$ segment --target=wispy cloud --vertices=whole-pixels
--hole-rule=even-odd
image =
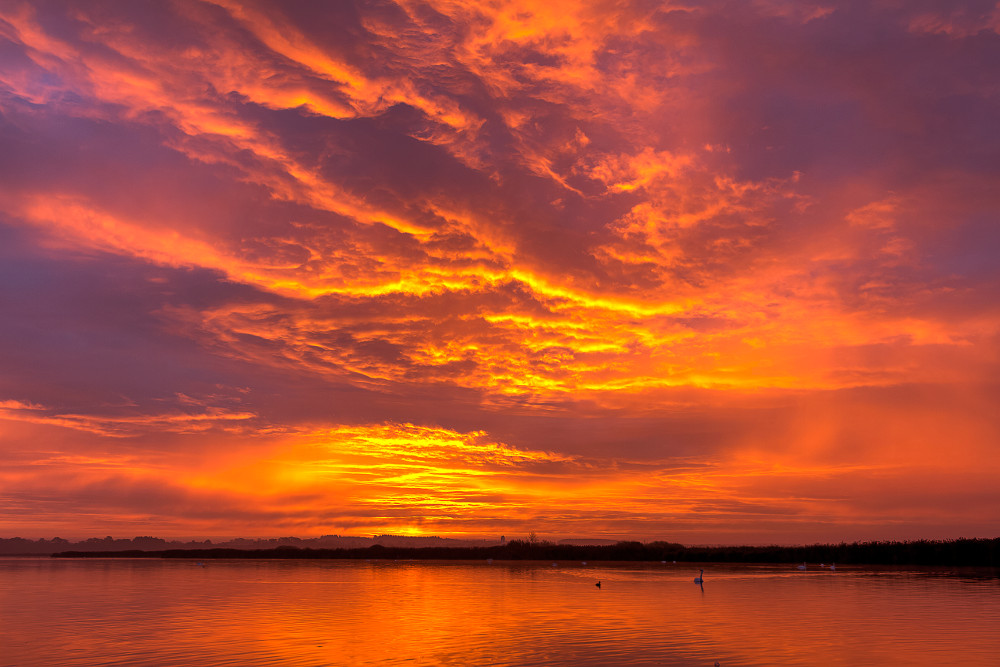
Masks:
[[[248,529],[321,531],[325,525],[477,532],[532,522],[539,531],[630,533],[642,525],[741,536],[740,521],[787,540],[829,520],[838,539],[851,521],[919,529],[923,508],[891,508],[872,480],[893,470],[895,492],[939,466],[949,471],[949,488],[928,493],[955,512],[962,465],[991,460],[998,332],[997,133],[996,8],[969,2],[908,5],[860,2],[620,3],[423,0],[330,6],[214,1],[132,6],[15,2],[0,8],[0,181],[0,412],[9,456],[27,451],[40,432],[55,438],[36,472],[138,447],[158,481],[159,454],[214,450],[211,472],[189,459],[175,460],[171,493],[233,493],[220,507],[259,507],[243,515]],[[264,483],[242,487],[222,462],[245,459]],[[824,490],[819,500],[784,485],[784,469]],[[273,447],[287,447],[280,480],[266,476]],[[150,520],[181,529],[182,514]],[[993,530],[986,519],[968,533]]]

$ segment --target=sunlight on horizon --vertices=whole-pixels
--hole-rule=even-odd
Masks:
[[[314,536],[326,534],[476,536],[630,537],[698,544],[974,537],[1000,534],[998,382],[1000,254],[996,74],[988,65],[1000,49],[998,11],[939,2],[910,5],[774,1],[682,4],[426,0],[327,5],[216,1],[121,6],[16,0],[0,7],[0,169],[0,304],[0,535]]]

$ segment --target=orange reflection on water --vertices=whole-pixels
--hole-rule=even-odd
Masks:
[[[150,664],[373,664],[583,664],[743,665],[988,664],[1000,647],[994,628],[1000,619],[997,579],[934,575],[929,571],[842,569],[835,572],[813,565],[804,573],[789,565],[755,566],[498,562],[300,561],[6,561],[1,562],[0,588],[0,602],[20,609],[0,629],[0,638],[14,663],[78,665],[121,661]],[[703,587],[691,582],[700,567],[706,567]]]

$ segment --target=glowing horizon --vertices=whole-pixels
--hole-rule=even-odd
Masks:
[[[0,535],[26,537],[383,534],[634,538],[689,543],[792,543],[1000,535],[1000,383],[1000,137],[997,133],[1000,4],[932,1],[916,7],[870,2],[623,3],[418,0],[317,6],[267,1],[183,0],[155,5],[15,1],[0,8],[0,308]]]

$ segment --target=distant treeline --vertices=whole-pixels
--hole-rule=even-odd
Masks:
[[[162,538],[149,536],[139,536],[132,538],[94,538],[73,542],[60,537],[33,540],[19,537],[0,538],[0,555],[47,555],[65,551],[101,552],[135,550],[148,551],[219,548],[242,549],[272,549],[282,546],[291,546],[303,548],[334,549],[365,548],[376,544],[399,547],[450,546],[459,547],[486,546],[500,544],[500,540],[466,540],[428,536],[377,535],[372,537],[329,535],[312,538],[285,537],[273,538],[240,538],[214,543],[210,540],[198,541],[168,541]]]
[[[207,559],[332,559],[507,560],[654,561],[765,563],[792,563],[799,562],[880,565],[973,566],[1000,567],[1000,538],[986,539],[962,539],[942,541],[880,541],[800,546],[738,546],[692,547],[666,542],[641,543],[625,541],[610,545],[572,545],[514,540],[502,545],[483,547],[396,547],[377,544],[366,548],[314,549],[286,545],[271,549],[237,549],[227,548],[103,551],[66,551],[53,555],[57,557],[137,557]]]

